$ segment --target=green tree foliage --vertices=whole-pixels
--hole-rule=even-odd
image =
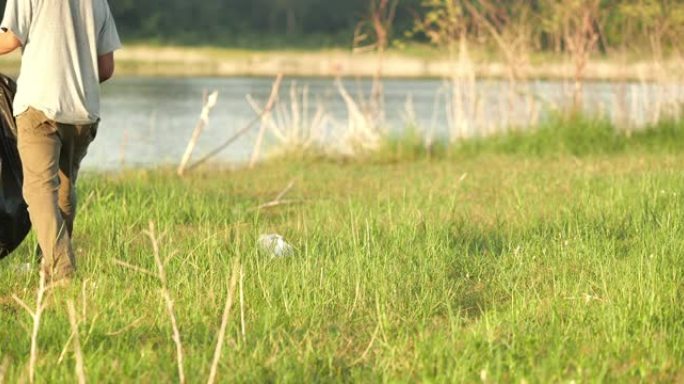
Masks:
[[[680,1],[660,0],[629,0],[621,2],[619,9],[614,13],[611,21],[608,25],[611,39],[618,41],[621,34],[636,36],[634,40],[622,42],[628,49],[630,45],[648,46],[657,57],[662,56],[664,47],[681,48],[680,40],[684,33],[684,2]]]
[[[289,46],[305,46],[320,47],[332,45],[346,47],[352,46],[355,27],[367,16],[372,0],[120,0],[109,0],[121,33],[128,40],[134,40],[211,45],[226,45],[256,47]],[[407,31],[413,31],[410,39],[426,42],[440,40],[446,36],[435,36],[435,22],[437,13],[458,11],[450,16],[459,18],[457,35],[464,28],[479,39],[491,35],[493,25],[502,34],[518,30],[522,18],[527,25],[521,27],[528,33],[533,49],[563,51],[568,41],[563,31],[567,26],[567,13],[578,4],[598,1],[601,13],[596,26],[600,35],[600,48],[605,51],[610,48],[638,47],[655,51],[681,46],[679,35],[684,35],[684,0],[428,0],[399,0],[390,40],[405,38]],[[415,30],[416,20],[428,21],[421,32]],[[489,20],[489,27],[483,25],[473,9]],[[0,0],[0,6],[3,10],[6,0]]]
[[[317,0],[206,0],[199,1],[175,0],[111,0],[110,5],[124,35],[134,38],[187,43],[208,44],[224,44],[251,45],[256,42],[286,43],[290,45],[307,44],[321,45],[334,44],[351,44],[353,30],[368,8],[368,0],[351,0],[339,1]]]

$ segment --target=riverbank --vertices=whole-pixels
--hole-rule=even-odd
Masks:
[[[305,50],[267,51],[216,48],[186,47],[170,47],[143,45],[129,45],[117,53],[118,75],[158,76],[248,76],[271,77],[281,73],[287,76],[316,77],[371,77],[377,72],[377,56],[370,54],[356,54],[343,50],[309,51]],[[614,81],[625,80],[655,80],[659,73],[666,73],[669,79],[684,79],[684,60],[671,59],[659,66],[646,59],[624,58],[615,56],[594,58],[588,65],[586,71],[586,79]],[[451,70],[451,64],[440,52],[425,48],[402,51],[393,50],[388,53],[383,65],[384,76],[398,78],[442,78],[448,76]],[[572,79],[574,72],[573,66],[561,57],[549,55],[535,57],[529,71],[530,77],[537,79]],[[506,78],[508,69],[504,62],[498,59],[475,54],[475,70],[478,77],[487,78]],[[0,59],[0,70],[7,73],[14,73],[18,71],[19,56],[15,54]]]

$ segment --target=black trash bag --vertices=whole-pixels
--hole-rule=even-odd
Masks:
[[[0,73],[0,214],[0,260],[14,251],[25,239],[31,228],[27,205],[23,197],[22,190],[23,177],[21,163],[17,147],[16,133],[17,129],[12,109],[12,103],[16,90],[16,83],[10,78]]]

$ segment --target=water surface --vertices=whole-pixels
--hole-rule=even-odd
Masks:
[[[263,78],[179,78],[123,77],[111,81],[103,87],[102,122],[97,139],[84,163],[84,168],[94,170],[115,170],[124,167],[148,167],[176,165],[181,157],[201,111],[203,94],[208,90],[218,90],[220,94],[218,104],[212,113],[210,126],[202,135],[195,153],[195,159],[207,153],[257,116],[245,99],[248,94],[263,104],[271,91],[272,80]],[[398,134],[409,125],[416,125],[424,131],[439,137],[449,137],[449,124],[445,82],[440,80],[386,80],[384,84],[386,125],[391,133]],[[467,125],[471,135],[477,136],[482,130],[505,124],[525,125],[531,114],[523,96],[511,102],[506,81],[477,81],[475,101],[467,109],[462,124]],[[593,82],[586,85],[585,108],[595,113],[615,115],[617,108],[630,109],[630,118],[640,123],[647,122],[651,115],[652,103],[647,102],[652,94],[662,94],[660,87],[635,83],[619,84],[604,82]],[[319,105],[327,112],[326,131],[332,134],[325,140],[335,140],[335,131],[346,129],[348,120],[347,109],[335,86],[334,79],[285,79],[280,95],[283,102],[284,114],[291,114],[289,100],[293,80],[300,90],[305,86],[308,90],[308,109],[311,118]],[[557,81],[540,81],[529,84],[530,94],[534,94],[536,112],[542,120],[550,109],[570,102],[571,85]],[[257,127],[251,133],[243,137],[212,161],[220,163],[240,164],[248,160],[253,150]],[[372,84],[366,80],[345,80],[345,88],[358,100],[367,98]],[[667,90],[668,97],[684,100],[684,91],[682,85],[670,85]],[[278,141],[270,137],[269,142],[273,144]]]

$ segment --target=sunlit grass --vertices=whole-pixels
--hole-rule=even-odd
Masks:
[[[578,137],[542,132],[534,136],[504,138],[433,156],[423,156],[412,141],[413,155],[399,154],[407,145],[388,145],[387,151],[365,160],[309,160],[273,161],[251,170],[201,172],[179,180],[172,171],[134,171],[108,175],[85,174],[80,185],[81,207],[76,242],[81,267],[73,287],[51,294],[39,338],[38,382],[74,382],[75,376],[71,349],[59,360],[70,334],[66,301],[75,300],[81,317],[80,334],[87,377],[93,382],[172,382],[177,380],[175,349],[158,279],[119,265],[116,260],[155,272],[151,240],[142,232],[155,222],[185,352],[185,372],[190,382],[203,382],[208,377],[234,259],[244,266],[245,338],[241,334],[239,307],[232,310],[218,379],[227,382],[395,381],[464,382],[654,381],[671,382],[684,378],[683,254],[684,250],[684,153],[668,139],[654,140],[636,135],[617,151],[603,139],[588,150]],[[12,293],[32,304],[38,277],[15,272],[18,265],[30,261],[34,242],[30,241],[0,267],[0,364],[7,357],[9,383],[25,377],[29,346],[30,317],[11,297]],[[274,260],[256,248],[259,234],[280,233],[296,248],[292,257]],[[294,179],[294,187],[286,197],[291,203],[260,211],[255,208],[272,200]],[[677,138],[682,125],[672,125]]]

